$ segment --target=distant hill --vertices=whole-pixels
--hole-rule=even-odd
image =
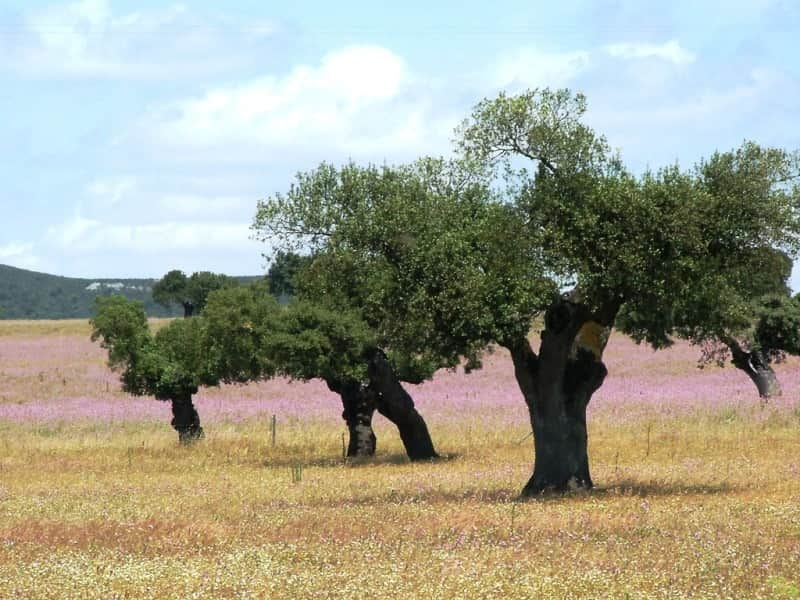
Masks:
[[[182,309],[176,306],[169,310],[151,300],[151,288],[157,279],[87,279],[63,277],[26,270],[0,264],[0,319],[50,319],[89,318],[93,311],[94,299],[100,295],[120,294],[143,303],[147,314],[154,317],[182,316]],[[255,280],[260,277],[236,277],[243,282]]]

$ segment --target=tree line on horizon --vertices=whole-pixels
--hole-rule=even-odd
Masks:
[[[522,495],[592,487],[587,446],[586,407],[608,373],[602,356],[612,330],[659,350],[682,338],[700,346],[702,362],[731,362],[753,380],[762,399],[781,392],[771,364],[800,351],[800,307],[787,286],[793,258],[800,252],[800,154],[745,141],[738,149],[715,153],[687,170],[672,164],[636,177],[602,137],[583,122],[587,102],[582,94],[544,88],[480,101],[456,132],[455,159],[424,157],[406,165],[323,165],[297,176],[289,191],[259,201],[253,227],[257,237],[279,250],[272,267],[288,272],[290,302],[281,305],[264,282],[243,286],[220,285],[188,310],[178,296],[187,317],[151,333],[140,306],[115,296],[99,299],[92,333],[109,351],[109,365],[120,370],[125,390],[173,402],[173,425],[184,442],[203,435],[191,398],[200,386],[245,382],[282,375],[301,380],[322,378],[341,398],[350,435],[349,455],[371,455],[376,449],[370,421],[376,409],[395,423],[412,460],[437,456],[427,428],[402,384],[425,381],[441,368],[480,369],[482,356],[492,345],[507,348],[535,437],[533,471]],[[191,277],[165,276],[164,290],[189,284]],[[543,324],[537,341],[529,337],[535,318]]]
[[[159,302],[154,296],[152,288],[158,281],[151,278],[115,278],[93,279],[66,277],[37,272],[0,264],[0,319],[66,319],[89,318],[93,313],[95,299],[99,296],[121,294],[130,299],[142,302],[146,313],[149,317],[164,318],[181,316],[183,308],[176,304]],[[240,283],[245,283],[259,279],[264,276],[240,276],[231,278]],[[212,273],[200,273],[197,278],[201,284]]]

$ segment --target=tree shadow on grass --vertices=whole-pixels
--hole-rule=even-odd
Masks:
[[[457,490],[443,490],[422,482],[417,489],[405,489],[397,490],[388,487],[379,493],[366,496],[345,497],[320,501],[319,506],[343,508],[385,505],[400,505],[419,504],[438,505],[468,503],[475,503],[493,505],[510,505],[518,503],[561,503],[565,502],[579,503],[594,499],[613,499],[679,496],[697,496],[722,495],[735,492],[738,488],[725,484],[687,485],[676,483],[643,482],[637,481],[623,481],[606,486],[597,487],[587,491],[552,492],[530,497],[521,497],[519,488],[506,488],[486,490],[474,487]],[[312,506],[316,505],[316,501],[310,501]]]
[[[600,485],[588,490],[560,491],[546,491],[538,495],[528,496],[520,496],[516,499],[521,502],[557,502],[567,500],[573,500],[579,502],[584,499],[592,498],[597,499],[634,498],[681,496],[702,496],[723,495],[735,492],[739,489],[726,483],[692,484],[683,484],[676,482],[651,482],[631,480],[623,480],[607,485]]]
[[[370,457],[337,457],[327,456],[305,457],[301,455],[283,455],[273,457],[260,461],[261,466],[268,468],[279,468],[295,466],[299,464],[305,467],[315,467],[324,468],[339,467],[362,468],[386,465],[418,465],[435,464],[452,461],[460,457],[458,453],[443,454],[435,458],[416,461],[411,461],[404,453],[393,453],[391,454],[380,454]]]
[[[411,504],[420,503],[437,505],[475,502],[492,505],[522,503],[558,503],[566,501],[580,503],[591,499],[640,498],[654,497],[720,495],[728,494],[737,491],[734,487],[724,484],[693,485],[667,484],[643,482],[620,482],[612,485],[594,488],[587,491],[553,492],[531,497],[520,496],[520,490],[512,488],[485,490],[473,488],[461,490],[441,490],[429,487],[416,490],[397,490],[389,489],[377,496],[356,498],[343,498],[338,502],[342,507],[353,506],[369,506],[383,504]]]
[[[687,484],[676,482],[647,482],[631,480],[623,480],[612,484],[597,486],[587,493],[597,497],[623,497],[627,496],[644,497],[686,496],[703,495],[714,495],[727,494],[737,491],[738,488],[727,483]]]
[[[472,489],[460,491],[431,489],[409,490],[397,490],[388,488],[378,493],[373,493],[369,495],[337,498],[313,499],[303,503],[307,507],[339,508],[343,509],[363,507],[390,506],[429,505],[437,506],[451,504],[472,503],[494,505],[509,505],[515,502],[519,497],[518,491],[508,489],[483,491]],[[286,501],[286,505],[290,506],[292,502]],[[271,506],[275,507],[275,502],[271,502]]]

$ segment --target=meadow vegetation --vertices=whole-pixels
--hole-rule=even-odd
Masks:
[[[528,415],[507,352],[496,350],[475,373],[440,371],[430,382],[409,387],[444,458],[430,462],[409,463],[395,427],[377,415],[372,425],[380,442],[374,459],[344,459],[340,398],[319,381],[289,383],[285,379],[202,390],[194,397],[208,437],[188,447],[178,444],[168,425],[169,403],[128,396],[105,366],[106,352],[90,342],[87,322],[0,322],[0,597],[19,598],[574,598],[788,598],[800,596],[800,365],[796,358],[776,367],[785,392],[762,407],[747,377],[733,367],[696,369],[697,349],[684,343],[657,353],[614,334],[604,354],[610,374],[588,409],[595,489],[527,501],[519,499],[519,482],[529,473],[532,448]],[[272,414],[277,422],[275,445],[270,437]]]
[[[223,275],[171,271],[153,289],[157,301],[182,305],[187,318],[149,326],[143,306],[117,295],[99,299],[91,323],[4,325],[0,332],[0,597],[153,598],[349,598],[798,597],[800,559],[800,403],[800,303],[787,286],[792,261],[800,255],[800,153],[748,143],[702,160],[687,170],[676,165],[633,174],[605,139],[582,122],[588,104],[583,94],[547,88],[482,100],[456,132],[453,160],[425,157],[404,165],[327,165],[297,175],[287,191],[258,201],[252,232],[275,253],[269,280],[242,287]],[[181,443],[176,444],[166,424],[170,410]],[[532,461],[533,471],[519,496],[519,481]],[[737,369],[696,368],[731,362]]]

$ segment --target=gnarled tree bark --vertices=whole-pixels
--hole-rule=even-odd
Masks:
[[[534,352],[527,338],[515,340],[506,345],[510,351],[517,381],[528,406],[534,438],[535,453],[533,474],[521,492],[523,496],[532,496],[548,491],[564,491],[572,489],[590,489],[593,485],[589,467],[586,410],[593,394],[603,383],[607,370],[601,359],[617,309],[616,305],[611,305],[599,315],[591,314],[586,307],[562,297],[549,307],[545,316],[545,327],[542,332],[539,356]]]
[[[178,432],[180,444],[188,444],[200,439],[205,435],[200,424],[199,414],[193,404],[191,394],[182,395],[171,399],[171,405],[173,417],[171,424],[174,429]]]
[[[383,352],[377,350],[369,360],[368,375],[370,382],[369,386],[375,393],[376,406],[379,413],[396,425],[408,456],[410,460],[415,461],[430,459],[438,457],[425,421],[416,409],[412,398],[403,388],[394,371]]]
[[[731,352],[733,365],[746,373],[756,386],[760,397],[764,400],[781,395],[782,391],[780,384],[774,371],[761,352],[756,350],[748,351],[744,350],[736,340],[726,338],[725,342]]]
[[[375,411],[375,394],[371,389],[356,381],[337,382],[332,380],[327,382],[329,389],[334,392],[339,394],[342,400],[343,408],[342,416],[348,428],[349,438],[347,457],[359,457],[374,456],[376,449],[376,437],[372,428],[372,418]]]

